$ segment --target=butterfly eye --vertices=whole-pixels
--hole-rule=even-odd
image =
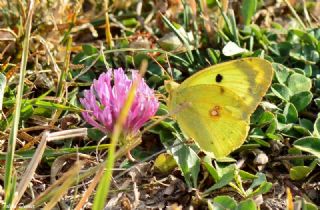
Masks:
[[[217,74],[215,79],[216,81],[216,82],[220,83],[222,81],[223,77],[221,74]]]

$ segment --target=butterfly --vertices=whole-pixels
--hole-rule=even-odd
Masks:
[[[211,66],[194,74],[180,84],[170,81],[165,84],[169,93],[168,104],[169,111],[176,120],[183,133],[194,140],[197,145],[206,153],[214,158],[221,158],[225,157],[244,143],[249,131],[250,117],[266,93],[272,81],[273,75],[273,69],[271,63],[261,58],[243,58]]]

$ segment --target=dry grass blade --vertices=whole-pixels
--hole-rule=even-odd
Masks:
[[[103,167],[106,163],[106,161],[99,165],[96,174],[92,180],[92,181],[87,189],[84,194],[83,194],[81,199],[75,208],[75,210],[81,210],[85,204],[89,197],[92,193],[96,186],[99,182],[102,176],[104,171],[104,167]],[[135,141],[132,142],[132,144],[126,146],[117,151],[116,155],[116,159],[119,158],[125,154],[130,150],[134,148],[140,144],[141,142],[141,138],[136,138]]]
[[[111,49],[113,44],[112,43],[112,37],[110,29],[109,15],[108,11],[109,7],[109,0],[105,0],[104,2],[105,8],[105,26],[106,38],[106,42],[110,49]]]
[[[83,165],[82,161],[77,161],[72,168],[70,168],[67,172],[63,174],[63,176],[52,185],[34,200],[26,206],[31,206],[38,207],[47,201],[50,200],[46,205],[44,209],[52,209],[61,198],[67,191],[72,184],[74,183],[74,179],[76,179],[78,174],[79,174],[80,170]]]
[[[78,137],[83,137],[87,136],[87,128],[81,128],[77,129],[73,129],[60,131],[52,133],[50,133],[48,137],[48,141],[53,141],[65,139],[69,138]]]
[[[96,186],[99,182],[103,174],[104,170],[103,171],[105,163],[102,163],[99,168],[96,174],[86,191],[83,195],[81,199],[75,208],[75,210],[81,210],[89,198],[89,197],[92,193]]]
[[[290,1],[286,0],[284,0],[289,8],[290,10],[290,11],[295,18],[298,22],[301,27],[305,30],[306,30],[306,26],[305,25],[295,10],[291,4]]]
[[[45,150],[47,141],[48,134],[49,133],[45,132],[42,137],[40,144],[39,144],[37,149],[33,156],[33,157],[28,166],[24,174],[19,183],[16,191],[17,193],[13,200],[13,206],[17,206],[17,205],[19,201],[23,195],[29,183],[33,177],[33,176],[38,165],[42,158],[42,156]]]

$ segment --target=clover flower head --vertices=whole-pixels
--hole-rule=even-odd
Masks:
[[[84,90],[84,97],[79,100],[86,110],[82,112],[82,115],[89,124],[107,134],[111,134],[117,119],[124,104],[134,80],[139,76],[137,71],[132,70],[132,79],[129,79],[121,67],[101,74],[97,80],[94,80],[89,90]],[[136,91],[135,97],[128,114],[123,130],[125,135],[135,135],[145,122],[146,122],[153,116],[154,116],[158,108],[159,103],[152,89],[150,89],[143,79],[141,79]]]

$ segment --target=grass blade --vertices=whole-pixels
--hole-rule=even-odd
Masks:
[[[16,141],[19,125],[20,117],[20,113],[22,101],[22,97],[24,86],[24,82],[25,76],[28,57],[30,36],[31,34],[32,18],[34,10],[34,0],[30,0],[29,10],[27,20],[26,19],[25,35],[23,43],[23,48],[21,61],[21,65],[19,83],[17,89],[17,94],[15,110],[14,118],[12,127],[10,133],[7,152],[5,168],[4,188],[5,190],[5,206],[11,204],[12,200],[11,200],[13,192],[12,183],[13,179],[12,181],[13,164]]]
[[[134,100],[137,87],[139,83],[144,72],[146,71],[147,67],[147,62],[143,61],[141,65],[140,72],[140,77],[139,77],[135,80],[134,80],[129,92],[128,95],[127,99],[121,111],[114,127],[113,133],[112,133],[110,146],[107,159],[105,163],[105,167],[106,171],[101,180],[99,185],[98,186],[96,195],[94,201],[93,205],[93,209],[104,209],[105,201],[109,191],[111,181],[112,171],[114,165],[115,157],[115,152],[117,143],[121,134],[122,129],[122,125],[123,125],[126,119],[132,104]]]
[[[19,201],[23,195],[29,183],[32,179],[36,169],[38,165],[41,160],[46,147],[47,137],[48,137],[48,133],[44,133],[41,141],[37,148],[36,152],[34,153],[33,157],[28,166],[25,172],[23,177],[21,178],[16,190],[17,194],[18,195],[15,195],[12,204],[13,202],[13,206],[17,206]]]

